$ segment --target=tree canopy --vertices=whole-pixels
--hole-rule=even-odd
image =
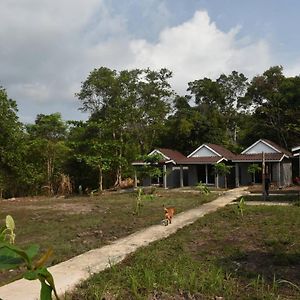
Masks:
[[[19,121],[16,101],[9,98],[5,89],[0,87],[0,196],[7,197],[17,195],[39,194],[46,188],[50,194],[56,193],[61,175],[69,176],[76,190],[78,186],[91,189],[100,189],[120,185],[122,179],[134,176],[131,162],[146,155],[156,146],[171,148],[187,154],[203,143],[214,143],[222,145],[235,152],[261,138],[267,138],[288,149],[300,143],[300,76],[286,77],[281,66],[274,66],[249,80],[244,74],[234,71],[229,74],[221,74],[217,79],[205,78],[198,78],[188,83],[185,95],[176,94],[171,86],[172,72],[163,68],[159,70],[139,69],[117,71],[104,67],[92,70],[83,83],[80,90],[76,95],[80,104],[79,109],[89,113],[88,121],[63,120],[60,113],[38,114],[33,124],[23,124]]]

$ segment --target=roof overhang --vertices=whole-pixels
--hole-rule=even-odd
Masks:
[[[245,159],[245,160],[240,159],[234,160],[233,158],[232,162],[241,163],[247,163],[262,162],[262,159],[247,159],[249,160]],[[280,162],[285,158],[290,158],[287,155],[283,154],[280,159],[265,159],[265,162]]]
[[[150,156],[154,154],[158,154],[165,158],[166,160],[170,160],[170,157],[167,156],[157,149],[154,149],[153,151],[148,154],[148,156]]]
[[[300,146],[295,146],[297,147],[294,147],[291,149],[293,153],[295,151],[300,151]]]
[[[261,142],[263,143],[274,150],[278,153],[282,152],[280,151],[272,145],[270,144],[266,141],[262,139],[260,139],[253,144],[243,151],[242,150],[241,154],[248,154],[245,152],[249,152],[248,151],[259,143]]]

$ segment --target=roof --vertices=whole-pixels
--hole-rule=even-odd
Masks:
[[[261,162],[262,160],[262,154],[260,153],[256,154],[243,154],[235,155],[235,157],[231,160],[234,162]],[[265,153],[265,161],[281,161],[285,155],[286,154],[280,153]]]
[[[227,159],[231,159],[234,155],[232,152],[220,145],[208,143],[205,143],[200,146],[190,154],[189,153],[188,158],[194,157],[194,154],[198,152],[200,149],[204,147],[210,150],[211,152],[216,154],[216,156],[223,157],[224,157]],[[200,156],[203,157],[207,157],[205,156]]]
[[[252,148],[256,145],[261,142],[265,144],[269,147],[276,151],[277,153],[281,153],[286,155],[290,157],[291,155],[292,157],[292,153],[286,149],[283,148],[277,144],[272,141],[265,139],[260,139],[254,143],[243,151],[242,152],[241,154],[247,154],[246,152]],[[259,154],[261,153],[256,153]]]
[[[158,153],[162,155],[162,158],[159,162],[159,164],[164,164],[169,163],[186,165],[191,164],[215,164],[220,162],[224,160],[226,161],[230,160],[233,162],[262,162],[262,153],[248,154],[242,154],[246,151],[260,142],[260,141],[266,144],[277,152],[271,153],[265,153],[265,162],[280,162],[284,157],[288,158],[292,156],[292,153],[273,142],[265,139],[260,139],[245,150],[240,154],[234,154],[229,150],[220,145],[214,144],[209,143],[203,144],[194,151],[187,157],[178,151],[166,148],[157,148],[152,151],[149,155],[154,153]],[[210,156],[205,156],[193,157],[192,155],[199,151],[202,147],[206,147],[211,151],[212,155]],[[142,161],[136,161],[131,164],[136,165],[142,165],[145,163]],[[293,150],[299,150],[300,146],[293,148]],[[215,152],[216,156],[213,156]]]
[[[179,160],[183,160],[187,158],[181,153],[179,151],[166,148],[156,148],[147,155],[151,155],[155,153],[161,154],[162,158],[158,163],[161,164],[169,163],[171,162],[175,164],[177,164]],[[132,162],[132,165],[144,165],[145,163],[144,161],[140,160],[138,161],[136,161]]]
[[[271,141],[266,139],[262,139],[260,140],[264,141],[280,151],[282,153],[286,154],[288,156],[292,156],[292,153],[286,149]]]
[[[233,153],[229,150],[220,145],[212,144],[205,144],[207,145],[222,156],[229,160],[233,158],[234,156],[235,158],[235,154]]]
[[[226,160],[225,158],[217,156],[207,156],[205,157],[189,157],[184,159],[177,162],[179,164],[215,164],[222,161],[222,160]]]
[[[174,160],[172,161],[177,162],[179,160],[185,159],[186,157],[181,153],[179,151],[166,148],[159,148],[156,150],[158,150],[167,157],[171,160]]]

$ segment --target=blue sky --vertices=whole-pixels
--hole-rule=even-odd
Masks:
[[[64,119],[76,120],[88,118],[78,110],[80,104],[74,94],[80,90],[80,85],[92,69],[104,66],[119,70],[125,69],[149,67],[155,69],[166,67],[173,71],[172,87],[180,94],[185,94],[188,82],[205,77],[217,78],[221,73],[230,73],[233,69],[242,72],[249,78],[262,72],[273,65],[283,65],[286,76],[294,76],[300,73],[299,35],[298,30],[300,23],[299,18],[300,4],[299,0],[206,0],[59,0],[0,0],[0,85],[7,89],[9,96],[18,102],[20,120],[24,122],[33,122],[38,113],[61,112]]]

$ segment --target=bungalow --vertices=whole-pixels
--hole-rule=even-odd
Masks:
[[[257,164],[262,168],[263,154],[264,152],[265,167],[265,171],[270,177],[271,182],[279,188],[290,185],[292,182],[292,164],[291,160],[292,154],[287,150],[282,148],[273,142],[265,139],[260,139],[253,144],[242,152],[241,154],[237,155],[232,159],[232,163],[235,163],[236,167],[237,175],[236,173],[237,179],[236,186],[242,185],[246,185],[252,182],[251,173],[250,175],[248,171],[248,167],[252,164]],[[256,182],[262,182],[262,172],[257,172],[256,177]]]
[[[149,155],[159,154],[161,158],[157,165],[162,171],[163,175],[154,182],[152,178],[143,178],[143,185],[159,184],[165,187],[174,187],[193,186],[201,181],[209,185],[214,185],[217,187],[223,187],[225,182],[224,176],[219,176],[214,170],[214,165],[222,162],[232,167],[230,174],[227,175],[227,183],[229,187],[236,187],[249,184],[253,181],[252,176],[248,171],[249,165],[254,164],[262,165],[264,155],[265,170],[269,175],[272,183],[279,187],[286,186],[292,183],[292,165],[291,160],[292,154],[269,140],[260,139],[242,152],[241,154],[235,154],[222,146],[214,144],[208,143],[203,144],[193,151],[186,157],[181,153],[172,149],[159,148],[152,151]],[[256,182],[262,182],[262,177],[261,172],[257,172],[256,177]],[[141,165],[145,165],[145,162],[139,161],[132,164],[137,167]]]
[[[162,170],[162,176],[153,178],[147,177],[142,179],[143,186],[148,186],[153,184],[156,185],[160,185],[166,188],[169,187],[176,187],[186,185],[188,185],[187,181],[188,175],[188,168],[178,167],[178,162],[187,158],[183,154],[178,151],[170,149],[162,148],[157,148],[148,154],[149,156],[154,155],[159,155],[160,159],[156,166]],[[136,161],[131,164],[136,167],[136,171],[140,166],[148,165],[143,161]],[[137,182],[137,176],[135,171],[135,182]],[[182,180],[182,183],[179,181]]]
[[[188,174],[188,185],[191,186],[195,185],[200,181],[208,185],[214,185],[218,187],[224,185],[224,177],[220,176],[214,172],[214,165],[218,163],[222,162],[226,164],[231,164],[231,161],[234,156],[232,152],[219,145],[213,144],[207,143],[209,144],[203,144],[195,150],[184,159],[178,162],[180,165],[187,166],[189,171]],[[232,179],[233,177],[231,173],[228,177],[229,177],[229,185],[233,186]]]
[[[299,146],[293,147],[292,149],[294,160],[293,158],[294,166],[293,174],[294,176],[292,177],[296,177],[300,178],[300,144]],[[297,167],[298,165],[298,169]]]

